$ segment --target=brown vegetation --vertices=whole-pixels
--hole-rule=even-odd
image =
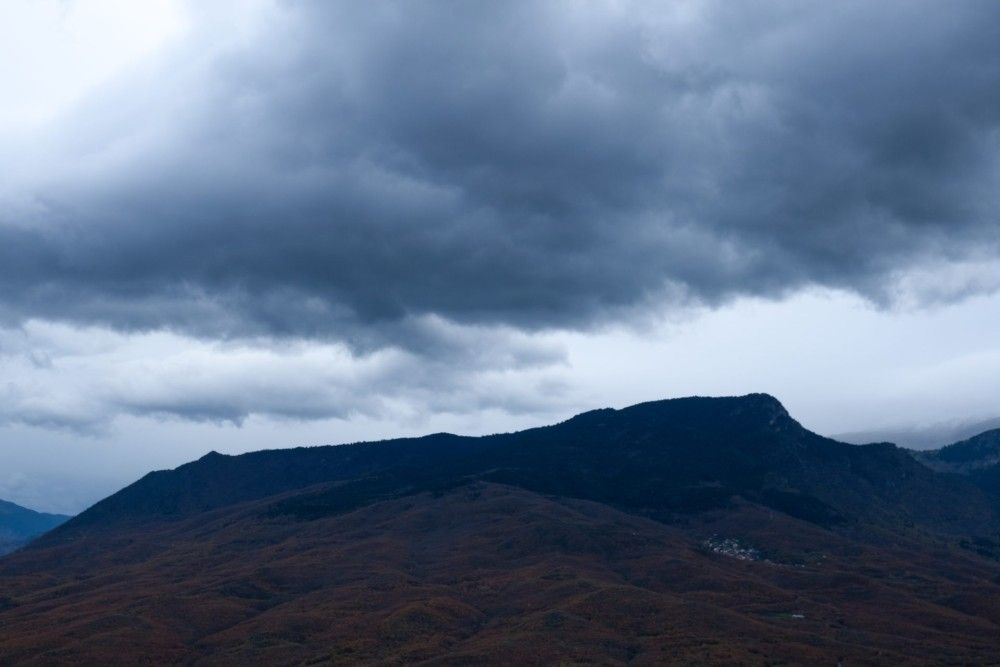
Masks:
[[[985,663],[1000,654],[1000,567],[918,533],[872,545],[747,503],[666,525],[585,501],[550,498],[502,485],[476,483],[439,495],[426,494],[386,501],[340,515],[313,520],[266,516],[271,499],[121,533],[89,535],[81,544],[62,544],[20,553],[1,562],[6,604],[0,608],[0,655],[4,664],[131,663],[300,664],[304,663],[551,664],[831,664],[840,656],[845,664]],[[757,562],[730,558],[704,546],[711,537],[722,535],[751,545],[765,556]]]

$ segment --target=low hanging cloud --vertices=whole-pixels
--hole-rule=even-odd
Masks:
[[[1000,247],[1000,4],[986,0],[957,3],[921,2],[608,3],[353,3],[308,1],[255,5],[254,17],[233,30],[216,8],[192,2],[188,36],[37,131],[0,140],[0,322],[13,330],[35,320],[120,332],[168,332],[188,341],[287,340],[343,347],[356,365],[395,354],[427,365],[411,375],[477,362],[507,344],[479,340],[493,326],[512,336],[554,329],[586,329],[693,304],[717,305],[742,296],[780,297],[810,285],[851,290],[879,303],[954,299],[997,288],[997,282],[952,266],[996,268]],[[214,401],[200,394],[188,409],[147,387],[134,402],[109,398],[119,410],[193,415]],[[208,411],[234,421],[249,413],[290,414],[271,400],[229,398]],[[325,397],[322,410],[303,398],[301,416],[328,415],[348,399]],[[949,276],[946,291],[931,289],[935,270]],[[544,350],[535,360],[540,369],[551,363]],[[323,384],[353,386],[337,376]]]
[[[87,434],[101,434],[118,415],[130,415],[239,424],[252,415],[276,419],[306,420],[355,417],[407,419],[429,414],[467,414],[485,410],[545,414],[567,407],[559,372],[566,362],[561,347],[511,331],[474,332],[436,320],[422,323],[453,351],[437,361],[396,347],[358,356],[342,343],[251,341],[216,343],[163,332],[133,334],[33,321],[18,329],[0,329],[0,366],[5,380],[0,387],[0,426],[16,424],[69,430]]]

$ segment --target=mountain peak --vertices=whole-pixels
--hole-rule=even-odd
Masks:
[[[718,397],[694,396],[656,400],[632,405],[621,409],[603,408],[588,411],[576,415],[559,426],[604,429],[612,426],[645,429],[661,433],[675,429],[694,428],[713,431],[721,429],[732,433],[751,430],[781,430],[801,428],[777,398],[765,393],[752,393],[747,395]]]
[[[698,404],[715,407],[725,411],[740,410],[748,410],[759,411],[776,416],[788,416],[788,412],[777,398],[767,393],[751,393],[743,395],[723,396],[694,396],[663,400],[652,402],[659,404],[693,405]]]
[[[729,425],[736,428],[756,427],[766,427],[770,428],[797,425],[780,401],[772,395],[764,393],[753,393],[745,395],[716,397],[696,396],[662,400],[639,404],[618,411],[627,415],[655,412],[664,418],[683,421],[696,421],[709,427]]]
[[[779,400],[770,394],[762,393],[754,393],[741,397],[746,403],[749,409],[755,410],[761,413],[767,417],[771,426],[776,426],[780,423],[786,421],[794,421],[785,407]]]
[[[760,411],[762,413],[773,419],[784,418],[790,418],[788,411],[778,399],[772,395],[765,393],[751,393],[741,396],[732,397],[734,401],[750,410]]]
[[[770,394],[761,392],[757,392],[734,397],[740,399],[752,404],[769,407],[780,411],[786,414],[788,414],[782,403],[777,398]]]

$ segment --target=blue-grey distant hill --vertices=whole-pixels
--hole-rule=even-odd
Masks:
[[[1000,429],[1000,417],[991,419],[971,422],[954,422],[922,427],[868,430],[836,434],[830,437],[836,440],[853,444],[866,444],[876,442],[890,442],[903,447],[916,450],[928,450],[937,449],[949,444],[965,440],[987,431]]]
[[[953,473],[967,476],[982,489],[996,498],[1000,500],[1000,429],[993,429],[936,450],[915,452],[914,456],[927,466],[939,472]]]
[[[4,500],[0,500],[0,555],[11,552],[36,537],[63,523],[71,517],[63,515],[43,513],[34,511]]]

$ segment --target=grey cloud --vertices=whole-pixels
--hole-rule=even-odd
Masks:
[[[399,346],[429,357],[453,349],[420,324],[429,316],[466,325],[504,325],[528,330],[586,327],[685,302],[716,304],[739,295],[778,296],[810,284],[852,289],[883,303],[893,299],[893,277],[931,261],[993,260],[998,256],[1000,196],[1000,5],[973,3],[693,3],[680,6],[554,3],[289,3],[280,5],[256,39],[211,47],[213,34],[197,33],[157,66],[101,92],[63,120],[55,137],[0,166],[12,178],[0,214],[0,316],[10,323],[39,318],[133,330],[170,329],[202,336],[270,336],[343,340],[361,352]]]
[[[573,394],[560,377],[566,362],[564,347],[511,330],[462,327],[431,319],[410,327],[433,342],[433,347],[417,344],[418,352],[394,347],[359,355],[343,344],[318,344],[314,341],[243,340],[222,345],[166,333],[131,335],[45,323],[32,323],[21,329],[0,329],[0,364],[5,380],[0,386],[0,425],[24,425],[71,431],[81,434],[103,435],[116,417],[128,415],[241,425],[251,415],[280,420],[310,420],[438,414],[456,415],[491,410],[512,414],[550,414],[571,404]]]

